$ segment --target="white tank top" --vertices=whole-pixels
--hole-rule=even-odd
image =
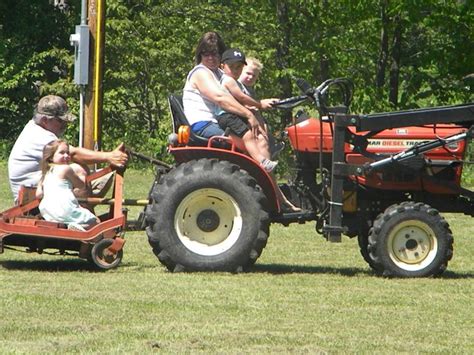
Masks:
[[[190,71],[187,77],[183,92],[183,106],[186,117],[191,125],[201,121],[210,121],[217,122],[215,116],[218,106],[206,98],[202,96],[198,90],[192,87],[190,80],[192,75],[198,70],[206,70],[212,73],[217,85],[220,85],[219,80],[222,73],[220,69],[216,72],[212,71],[202,64],[199,64]]]
[[[225,83],[230,80],[235,81],[242,92],[247,95],[250,96],[248,91],[243,84],[239,81],[234,79],[227,75],[228,74],[223,73],[219,81],[221,86],[224,91],[230,94],[229,90],[224,86]],[[217,105],[216,116],[219,116],[225,113],[226,113],[226,111],[220,107],[218,106]]]

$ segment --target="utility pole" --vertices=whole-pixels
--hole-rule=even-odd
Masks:
[[[101,145],[102,123],[103,83],[104,50],[105,44],[105,0],[88,0],[88,23],[90,34],[90,38],[89,77],[88,84],[85,88],[85,96],[84,100],[85,108],[83,136],[83,143],[85,148],[96,150],[101,150]]]

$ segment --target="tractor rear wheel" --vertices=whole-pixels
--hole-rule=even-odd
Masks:
[[[241,271],[253,264],[260,255],[267,242],[269,231],[269,215],[265,209],[266,199],[260,187],[250,175],[235,165],[228,162],[211,159],[201,159],[184,163],[160,178],[154,187],[151,195],[152,203],[147,210],[147,235],[154,252],[160,261],[171,271]]]
[[[384,213],[380,214],[375,221],[369,235],[369,254],[375,265],[375,270],[381,272],[384,276],[407,277],[420,277],[435,276],[444,272],[453,254],[453,238],[448,224],[438,211],[426,204],[413,202],[404,202],[404,203],[387,208]]]

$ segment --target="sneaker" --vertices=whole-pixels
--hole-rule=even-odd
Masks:
[[[278,162],[277,161],[273,161],[265,158],[261,161],[261,165],[264,169],[266,172],[271,173],[275,168],[278,164]]]
[[[85,228],[80,225],[80,224],[73,222],[72,222],[68,224],[68,230],[77,231],[85,231]]]

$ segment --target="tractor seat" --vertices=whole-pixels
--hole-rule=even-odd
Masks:
[[[168,98],[169,107],[172,115],[173,132],[177,134],[180,126],[189,126],[189,141],[188,145],[193,146],[208,146],[208,139],[204,137],[200,136],[196,134],[191,130],[191,126],[184,113],[182,99],[182,95],[175,95],[171,94]]]

